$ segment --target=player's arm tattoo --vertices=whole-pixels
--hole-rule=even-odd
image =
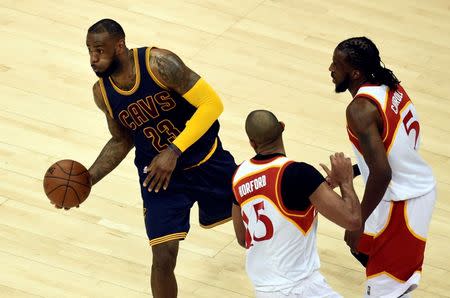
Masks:
[[[382,128],[381,116],[375,106],[366,99],[356,98],[349,106],[347,110],[347,121],[350,128],[358,138],[360,147],[365,161],[368,166],[370,173],[366,185],[363,198],[361,205],[363,222],[365,221],[382,199],[390,182],[392,173],[387,157],[386,149],[385,149],[380,131]]]
[[[108,113],[97,83],[93,88],[94,98],[97,105],[106,115],[108,127],[112,137],[106,144],[95,161],[89,169],[92,180],[92,185],[98,182],[120,164],[120,163],[126,156],[133,147],[133,141],[131,135],[116,121]]]
[[[183,94],[190,90],[200,78],[200,76],[187,67],[177,55],[167,50],[161,49],[153,49],[150,58],[150,66],[153,72],[164,85],[180,94]]]

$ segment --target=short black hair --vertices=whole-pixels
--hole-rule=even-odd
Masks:
[[[344,52],[347,57],[347,62],[353,67],[361,71],[370,83],[384,84],[395,90],[400,82],[390,69],[386,68],[380,57],[379,51],[373,41],[368,38],[363,36],[364,37],[355,37],[347,39],[339,43],[337,50]]]
[[[280,123],[277,118],[272,112],[265,110],[255,110],[250,113],[247,117],[245,125],[246,132],[250,140],[254,141],[257,145],[266,145],[278,140],[281,136],[283,129]]]
[[[125,38],[125,34],[123,29],[119,23],[111,19],[103,19],[101,20],[100,20],[94,24],[88,29],[88,33],[101,33],[106,32],[110,34],[111,36],[119,38]]]

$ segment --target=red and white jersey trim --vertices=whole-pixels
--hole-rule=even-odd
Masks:
[[[435,180],[431,169],[421,157],[418,152],[420,144],[420,124],[416,110],[408,95],[403,88],[399,85],[397,90],[392,90],[385,85],[376,86],[374,85],[363,85],[358,91],[355,97],[368,100],[374,104],[378,109],[383,121],[383,131],[381,135],[388,159],[392,172],[392,177],[391,182],[386,193],[391,195],[383,197],[384,200],[391,200],[398,201],[421,196],[431,191],[435,185]],[[369,170],[362,154],[360,144],[356,134],[347,126],[348,136],[353,146],[359,167],[364,180],[367,181]]]
[[[241,212],[246,228],[246,236],[247,258],[246,266],[248,274],[257,291],[279,291],[293,288],[319,268],[320,263],[316,247],[317,213],[313,205],[303,211],[289,210],[283,203],[281,193],[281,178],[286,167],[293,161],[281,156],[269,160],[261,161],[249,160],[242,163],[237,170],[233,179],[233,191],[238,202],[241,207]]]

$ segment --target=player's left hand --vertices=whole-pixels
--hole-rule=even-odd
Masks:
[[[360,238],[363,233],[364,229],[364,225],[361,226],[363,227],[358,230],[354,231],[350,231],[346,230],[345,233],[344,239],[346,243],[350,248],[353,253],[358,254],[357,246],[358,246],[360,239]]]
[[[148,167],[145,173],[149,173],[143,183],[144,188],[148,186],[148,191],[153,191],[153,190],[157,193],[162,187],[165,191],[169,184],[172,173],[176,166],[177,160],[179,155],[171,148],[167,148],[162,151],[154,157],[152,161]]]
[[[327,174],[326,178],[325,178],[328,185],[333,189],[337,187],[339,185],[331,178],[333,177],[333,173],[332,172],[325,164],[321,163],[320,164],[320,165],[326,173]]]

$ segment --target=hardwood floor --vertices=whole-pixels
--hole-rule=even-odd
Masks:
[[[142,204],[132,154],[111,174],[94,187],[88,200],[78,209],[66,212],[52,208],[42,189],[42,178],[48,166],[59,159],[70,158],[90,166],[109,137],[104,117],[93,101],[91,87],[97,78],[90,68],[85,41],[87,28],[99,19],[107,17],[117,20],[124,27],[129,48],[154,45],[174,51],[193,69],[206,78],[221,96],[226,109],[221,117],[221,137],[225,148],[231,151],[238,162],[253,155],[242,126],[249,111],[260,108],[270,109],[286,124],[285,141],[289,157],[308,162],[318,167],[318,162],[327,162],[331,152],[342,151],[353,157],[345,129],[345,108],[350,99],[349,93],[335,95],[328,70],[334,46],[347,37],[366,35],[375,41],[387,66],[394,71],[414,102],[421,117],[422,155],[432,166],[437,179],[438,198],[430,229],[422,280],[415,297],[450,297],[450,268],[448,244],[450,240],[450,84],[450,6],[447,0],[414,1],[250,0],[241,1],[185,0],[156,1],[104,0],[53,1],[49,0],[0,0],[0,129],[2,136],[0,143],[0,297],[149,297],[149,267],[151,257],[142,216]],[[181,297],[253,297],[253,290],[244,270],[245,251],[237,245],[231,223],[209,230],[202,230],[198,224],[196,206],[191,215],[191,230],[186,241],[182,242],[176,271]],[[318,241],[323,273],[333,288],[346,297],[362,297],[364,276],[362,269],[350,255],[343,240],[343,231],[320,217]],[[362,182],[357,180],[358,193],[362,191]]]

